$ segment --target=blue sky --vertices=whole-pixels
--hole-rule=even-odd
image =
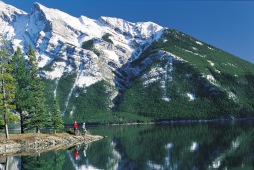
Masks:
[[[83,15],[93,19],[97,19],[101,16],[107,16],[121,18],[131,22],[139,22],[152,21],[164,27],[173,28],[190,35],[198,39],[228,52],[253,63],[254,63],[254,1],[242,0],[226,1],[228,0],[220,1],[200,0],[196,1],[192,0],[179,1],[165,0],[36,0],[3,0],[3,1],[27,12],[30,12],[33,2],[38,2],[45,6],[58,9],[77,17]]]

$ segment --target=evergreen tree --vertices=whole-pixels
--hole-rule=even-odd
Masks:
[[[58,130],[64,127],[64,123],[61,117],[61,113],[59,105],[56,100],[55,98],[52,112],[52,126],[54,130],[55,134],[57,129]]]
[[[36,133],[40,133],[40,128],[47,126],[45,125],[50,125],[50,118],[49,114],[46,113],[45,99],[44,94],[44,85],[39,76],[38,75],[38,65],[36,57],[35,52],[32,47],[33,46],[29,46],[29,49],[27,53],[28,58],[29,70],[29,74],[31,78],[29,89],[30,93],[30,99],[29,103],[30,103],[28,114],[29,112],[28,119],[27,121],[26,119],[26,125],[28,129],[32,129],[35,128],[36,132]]]
[[[15,80],[11,74],[12,70],[12,65],[10,64],[11,56],[9,52],[9,48],[6,44],[5,40],[0,39],[0,110],[2,114],[1,123],[2,124],[4,125],[5,129],[6,138],[9,139],[8,124],[9,122],[18,120],[18,117],[11,112],[11,110],[15,109],[14,99],[15,97]],[[1,34],[0,37],[1,39]]]
[[[28,74],[28,71],[26,66],[26,62],[24,56],[23,56],[20,48],[18,47],[17,51],[14,54],[12,58],[13,70],[13,75],[16,80],[15,102],[16,106],[16,110],[20,115],[20,121],[21,129],[21,133],[24,133],[25,127],[24,123],[25,121],[26,116],[28,113],[29,106],[30,104],[30,100],[29,102],[30,97],[29,84],[31,80]]]

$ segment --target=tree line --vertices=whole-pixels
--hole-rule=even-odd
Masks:
[[[9,139],[8,124],[14,121],[20,121],[20,125],[21,133],[24,133],[28,130],[34,130],[38,133],[40,133],[40,129],[47,126],[52,127],[55,131],[63,128],[64,123],[61,117],[61,112],[58,104],[55,98],[54,103],[52,109],[46,109],[47,107],[45,103],[44,88],[44,84],[38,74],[39,72],[38,64],[36,56],[36,52],[30,44],[29,49],[25,55],[23,55],[20,47],[12,54],[10,48],[7,44],[7,41],[0,36],[0,114],[0,125],[4,126],[6,139]],[[45,110],[51,110],[48,112]]]

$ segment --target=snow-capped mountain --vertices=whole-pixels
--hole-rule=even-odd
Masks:
[[[38,3],[34,3],[31,12],[27,13],[9,5],[0,2],[1,15],[0,22],[1,24],[0,31],[6,39],[10,40],[14,49],[18,46],[22,47],[25,53],[30,43],[38,52],[39,67],[43,68],[51,63],[54,64],[52,71],[44,71],[44,75],[48,78],[52,79],[59,78],[65,73],[69,73],[73,71],[79,71],[76,84],[78,87],[88,86],[102,79],[112,80],[113,76],[110,71],[120,67],[128,61],[137,58],[144,48],[159,38],[164,28],[152,22],[138,23],[132,23],[118,18],[102,17],[98,20],[94,20],[83,16],[77,18],[55,9],[48,8]],[[89,40],[93,40],[95,48],[101,53],[100,58],[90,50],[86,50],[82,48],[82,44]],[[73,62],[80,70],[74,70],[67,58],[71,58]],[[108,35],[113,43],[109,43],[101,38],[105,35]],[[105,70],[100,69],[100,65],[105,65]],[[63,61],[52,63],[56,59],[60,59]]]
[[[0,1],[0,32],[14,50],[20,46],[25,54],[30,44],[36,49],[40,71],[40,75],[45,81],[48,104],[50,105],[53,97],[57,98],[63,114],[67,119],[74,118],[81,120],[85,119],[93,121],[101,118],[103,122],[116,121],[136,121],[141,119],[140,117],[126,118],[120,114],[118,118],[111,114],[110,109],[141,116],[151,117],[163,119],[193,118],[212,118],[232,114],[233,116],[248,115],[254,111],[254,104],[250,100],[254,93],[253,77],[254,73],[253,65],[212,46],[176,30],[165,28],[151,22],[143,22],[133,23],[117,18],[103,16],[96,20],[81,16],[77,18],[56,9],[48,8],[35,2],[30,12],[25,12]],[[110,112],[107,116],[98,113]],[[220,103],[215,99],[220,98]],[[249,89],[248,93],[245,89]],[[216,114],[219,110],[220,114]]]

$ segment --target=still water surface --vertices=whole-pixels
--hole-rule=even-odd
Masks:
[[[186,170],[223,169],[254,169],[254,120],[250,121],[226,122],[192,123],[180,123],[168,124],[146,125],[101,126],[93,127],[87,127],[88,131],[92,134],[102,135],[107,137],[99,141],[87,145],[75,146],[66,150],[53,151],[41,154],[38,156],[8,157],[8,169],[44,169],[48,170],[55,169],[64,169],[68,170],[79,169],[135,169],[139,170],[146,169],[172,169]]]

